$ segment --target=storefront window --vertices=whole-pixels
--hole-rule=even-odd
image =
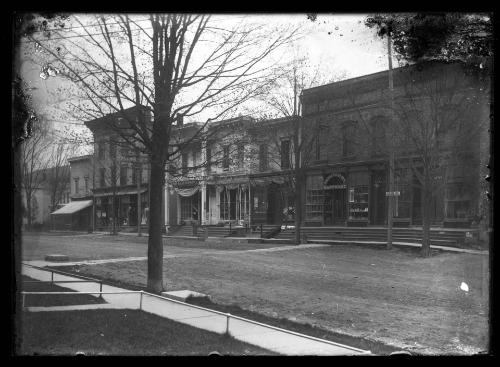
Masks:
[[[368,220],[369,186],[369,176],[368,172],[354,172],[349,175],[349,220]]]
[[[399,191],[400,195],[395,197],[394,216],[398,218],[410,218],[411,198],[411,189],[409,183],[410,177],[409,172],[410,173],[409,169],[396,169],[395,172],[395,191]]]
[[[323,187],[323,176],[308,176],[306,184],[306,220],[313,221],[323,221],[324,192]]]
[[[466,184],[463,182],[453,182],[447,184],[446,191],[446,200],[445,205],[446,217],[452,219],[463,218],[467,218],[470,213],[470,193],[468,192]]]
[[[447,182],[445,188],[445,212],[446,218],[454,219],[467,218],[473,215],[471,200],[473,195],[473,191],[474,183],[473,185],[474,176],[472,176],[471,170],[464,166],[450,165],[447,170]]]
[[[220,219],[225,220],[236,220],[236,209],[237,189],[230,189],[224,188],[220,194]]]

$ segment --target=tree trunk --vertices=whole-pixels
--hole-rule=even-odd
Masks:
[[[147,287],[148,291],[155,293],[160,293],[164,290],[163,285],[163,263],[162,214],[162,200],[161,200],[165,177],[164,174],[164,165],[158,163],[156,159],[152,158],[151,163],[150,179],[149,222],[148,257],[148,270]]]
[[[301,205],[302,193],[302,181],[301,177],[299,173],[297,173],[295,178],[296,182],[295,189],[295,244],[298,245],[301,243],[301,233],[302,209]]]
[[[112,201],[112,221],[113,219],[112,226],[112,234],[115,235],[117,234],[116,227],[116,209],[115,205],[116,191],[115,186],[113,190]]]
[[[429,191],[423,188],[422,193],[422,200],[421,204],[422,212],[422,244],[421,253],[423,257],[428,257],[430,254],[430,208],[432,195],[430,195]]]
[[[31,196],[27,196],[26,200],[27,220],[27,229],[31,229],[32,223],[32,201]]]

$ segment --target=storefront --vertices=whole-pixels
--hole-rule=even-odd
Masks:
[[[66,204],[57,210],[51,213],[52,229],[55,230],[87,230],[91,229],[92,223],[92,210],[93,200],[80,200],[78,201],[72,201]]]
[[[201,211],[201,188],[199,180],[188,180],[184,181],[170,182],[171,189],[176,199],[176,205],[177,211],[176,220],[173,222],[179,225],[193,223],[201,224],[202,220]]]
[[[295,197],[292,192],[291,187],[290,177],[282,176],[258,177],[250,179],[251,191],[250,201],[251,219],[252,224],[284,224],[282,223],[292,224],[295,219]]]
[[[137,190],[122,190],[117,191],[115,195],[107,193],[95,193],[95,225],[96,229],[101,230],[107,228],[112,227],[114,218],[116,219],[116,223],[118,228],[130,226],[137,226],[137,207],[138,199]],[[149,215],[148,194],[146,189],[140,190],[141,202],[141,224],[146,226],[149,222],[148,215]]]
[[[251,207],[250,203],[251,191],[249,180],[247,176],[241,176],[229,177],[215,177],[208,181],[206,186],[207,194],[207,198],[206,205],[204,206],[207,224],[212,225],[231,222],[241,225],[249,225],[251,217]]]

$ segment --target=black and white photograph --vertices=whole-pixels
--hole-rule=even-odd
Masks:
[[[479,12],[252,12],[14,12],[11,95],[12,229],[12,355],[17,356],[388,356],[464,356],[491,355],[493,203],[493,13]]]

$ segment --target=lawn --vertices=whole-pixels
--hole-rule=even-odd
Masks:
[[[91,304],[101,304],[106,302],[100,298],[89,295],[84,294],[80,295],[26,295],[25,302],[25,307],[39,307],[62,306],[74,305]],[[22,291],[29,292],[75,292],[71,289],[44,282],[41,282],[26,276],[22,276],[23,283],[22,284]]]
[[[23,312],[22,317],[20,345],[17,355],[74,355],[78,352],[82,352],[88,355],[132,355],[143,356],[152,355],[156,356],[167,355],[199,355],[204,356],[216,351],[223,355],[275,355],[275,353],[236,340],[232,338],[192,327],[138,310],[104,310],[95,310],[54,312]]]
[[[64,254],[68,256],[70,261],[92,260],[131,257],[147,257],[148,236],[138,237],[134,235],[85,234],[50,235],[41,233],[23,233],[22,240],[22,259],[26,261],[33,260],[43,260],[47,254]],[[281,246],[285,244],[251,244],[244,242],[240,243],[225,239],[219,240],[210,238],[206,241],[175,238],[164,238],[164,255],[170,255],[198,253],[200,249],[207,251],[216,251],[261,249]]]
[[[167,290],[189,289],[210,295],[214,303],[225,305],[237,305],[244,309],[275,318],[283,318],[294,322],[309,324],[331,332],[371,340],[423,354],[470,354],[488,349],[489,276],[489,258],[484,255],[439,253],[429,258],[421,258],[415,250],[394,249],[389,251],[380,249],[343,245],[312,249],[300,249],[276,252],[214,252],[175,258],[165,260],[164,275]],[[80,273],[142,287],[146,284],[146,260],[78,267]],[[462,282],[468,283],[469,291],[465,292],[459,288]]]

